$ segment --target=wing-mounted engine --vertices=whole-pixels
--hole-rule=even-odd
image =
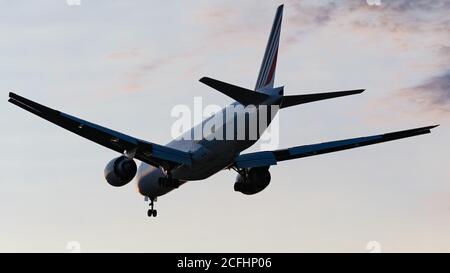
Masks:
[[[148,197],[152,199],[162,195],[175,188],[169,188],[164,185],[163,181],[167,180],[167,176],[165,172],[160,168],[152,166],[146,165],[140,171],[138,179],[138,189],[141,194]]]
[[[125,185],[133,179],[136,174],[137,170],[137,166],[134,160],[129,158],[125,156],[121,156],[114,159],[109,162],[105,168],[104,173],[106,179],[109,184],[116,187],[120,187]]]
[[[248,195],[252,195],[260,192],[266,188],[270,184],[271,176],[269,171],[269,167],[252,167],[254,168],[245,169],[242,173],[237,175],[236,181],[234,185],[234,190],[242,193]]]

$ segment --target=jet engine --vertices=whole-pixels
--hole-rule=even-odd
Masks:
[[[137,166],[134,160],[126,157],[127,156],[121,156],[114,159],[109,162],[105,168],[104,173],[106,179],[109,184],[115,187],[120,187],[125,185],[133,179],[136,174],[137,170]]]
[[[248,195],[252,195],[260,192],[266,188],[270,184],[271,176],[268,167],[255,167],[249,169],[242,174],[238,174],[236,181],[234,185],[234,190],[242,193]]]
[[[148,197],[153,198],[160,196],[168,192],[174,188],[168,188],[163,186],[164,183],[161,182],[161,179],[167,179],[167,176],[161,168],[154,167],[154,166],[145,165],[140,167],[140,171],[137,180],[138,189],[141,194]]]

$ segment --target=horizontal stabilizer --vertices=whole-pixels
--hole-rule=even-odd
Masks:
[[[284,108],[296,105],[322,100],[334,98],[338,97],[359,94],[366,90],[364,89],[359,89],[357,90],[341,91],[324,93],[310,94],[302,95],[284,96],[282,100],[282,102],[280,108]]]
[[[199,81],[220,92],[228,96],[237,101],[243,105],[258,105],[262,103],[267,100],[271,96],[261,93],[260,93],[224,82],[207,77],[202,77]]]

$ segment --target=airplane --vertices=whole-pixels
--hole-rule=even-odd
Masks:
[[[109,161],[104,170],[105,178],[110,185],[120,188],[136,178],[138,190],[149,203],[148,217],[157,217],[157,211],[154,207],[154,202],[160,197],[189,181],[204,180],[223,170],[234,170],[238,173],[233,190],[246,195],[252,195],[260,192],[268,186],[271,180],[269,168],[283,161],[307,157],[370,145],[430,133],[436,125],[382,134],[294,147],[269,151],[262,151],[242,154],[242,152],[257,142],[261,135],[257,135],[256,139],[250,139],[246,133],[245,139],[207,139],[204,135],[200,139],[180,138],[174,139],[166,145],[161,145],[130,136],[101,126],[50,108],[13,93],[9,93],[9,102],[78,135],[119,153],[121,155]],[[235,100],[232,106],[245,106],[254,105],[258,114],[265,107],[271,106],[267,114],[268,123],[258,128],[258,132],[264,132],[280,109],[306,103],[362,93],[364,89],[300,95],[284,95],[284,87],[274,87],[274,81],[278,52],[283,11],[283,4],[277,10],[267,44],[255,87],[253,90],[206,77],[202,77],[199,81]],[[223,120],[222,127],[224,135],[228,125],[238,118],[245,118],[246,112],[241,111]],[[209,119],[205,119],[201,123],[187,131],[183,136],[191,136],[196,128],[204,126]],[[135,160],[142,161],[138,169]],[[245,130],[249,130],[249,126],[245,123]],[[224,114],[225,108],[217,114]],[[237,132],[232,132],[234,138]],[[272,106],[276,106],[272,112]]]

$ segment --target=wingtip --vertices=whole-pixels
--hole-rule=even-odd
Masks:
[[[17,100],[15,99],[20,98],[20,96],[15,93],[11,92],[9,92],[9,100],[8,101],[12,99]]]
[[[283,12],[284,4],[282,4],[278,6],[277,10],[277,14]]]
[[[429,126],[429,129],[433,129],[441,125],[439,124],[435,125]]]
[[[9,99],[18,100],[22,100],[27,99],[13,92],[9,92]]]
[[[351,90],[347,91],[351,93],[349,94],[359,94],[363,93],[366,89],[357,89],[353,90]]]
[[[438,124],[437,125],[433,125],[420,128],[415,129],[418,130],[422,130],[428,133],[431,133],[431,130],[441,125]]]

